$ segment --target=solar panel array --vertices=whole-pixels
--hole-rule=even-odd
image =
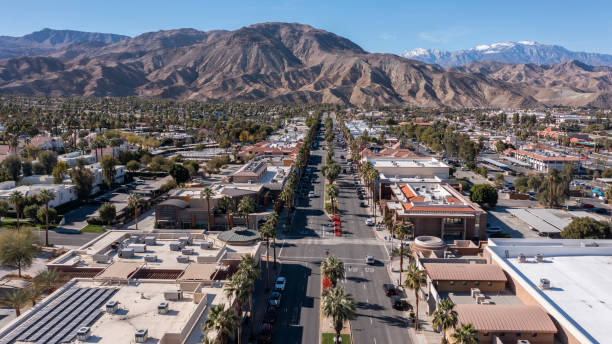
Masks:
[[[8,336],[0,341],[0,344],[8,344],[16,341],[54,344],[68,342],[72,340],[76,335],[77,330],[81,327],[87,326],[100,315],[102,305],[118,290],[115,288],[72,288],[67,291],[54,303],[42,309],[25,323],[18,327]]]

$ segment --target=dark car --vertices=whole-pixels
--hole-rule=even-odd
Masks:
[[[386,296],[398,295],[398,291],[393,284],[383,284],[383,289],[385,292]]]
[[[277,308],[275,307],[268,307],[268,308],[263,318],[263,323],[274,324],[276,321],[278,314]]]
[[[401,311],[409,310],[413,307],[404,299],[403,299],[396,295],[394,295],[390,297],[392,308]]]
[[[596,213],[601,214],[607,214],[605,215],[609,214],[609,210],[606,208],[595,208],[592,210]]]
[[[263,324],[262,328],[257,337],[257,343],[265,344],[266,343],[272,343],[272,326],[269,324]]]
[[[579,205],[583,208],[589,209],[594,208],[594,205],[589,203],[582,203]]]
[[[360,202],[360,206],[363,207],[367,207],[365,203],[364,202]]]

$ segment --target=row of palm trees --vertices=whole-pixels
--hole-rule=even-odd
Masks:
[[[37,200],[45,205],[45,246],[50,246],[48,234],[49,228],[49,202],[55,199],[55,192],[46,189],[41,191],[39,195],[36,196]],[[26,199],[22,192],[18,191],[13,191],[9,196],[9,203],[12,204],[16,214],[16,227],[19,232],[20,226],[20,216],[26,203]]]
[[[248,305],[247,309],[252,319],[253,309],[253,294],[255,282],[260,278],[261,272],[257,261],[250,255],[246,255],[242,257],[237,270],[225,285],[224,290],[225,294],[229,300],[233,301],[236,307],[231,307],[225,308],[225,304],[218,305],[212,308],[207,320],[203,326],[203,330],[206,334],[209,331],[216,331],[217,336],[214,340],[207,339],[204,343],[220,343],[224,344],[237,333],[237,343],[242,343],[242,325],[244,317],[244,308]],[[253,333],[253,320],[249,321],[251,328],[251,333]]]
[[[323,289],[323,296],[321,306],[321,310],[324,316],[331,318],[335,333],[336,341],[334,342],[339,343],[339,339],[345,322],[355,317],[355,304],[352,295],[346,293],[345,289],[337,285],[338,280],[345,279],[345,270],[344,263],[339,259],[332,255],[321,261],[321,270]],[[326,285],[325,281],[329,281],[330,285]]]
[[[34,306],[43,293],[50,294],[60,281],[60,273],[53,269],[50,269],[39,272],[34,278],[33,283],[29,288],[16,289],[5,293],[0,299],[0,305],[13,309],[18,318],[21,314],[21,310],[29,301]]]

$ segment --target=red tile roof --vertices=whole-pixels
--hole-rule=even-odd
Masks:
[[[472,264],[450,263],[425,263],[424,266],[428,275],[432,280],[457,281],[508,281],[502,269],[496,265],[490,264]]]

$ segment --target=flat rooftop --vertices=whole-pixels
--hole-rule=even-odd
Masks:
[[[405,168],[428,167],[444,167],[448,168],[449,166],[443,162],[434,158],[416,158],[400,159],[402,158],[395,159],[381,158],[383,159],[372,158],[368,158],[368,161],[372,164],[374,168],[381,167],[390,168],[388,167]]]
[[[570,328],[579,342],[588,343],[607,342],[612,336],[612,329],[609,325],[612,318],[612,256],[612,240],[515,239],[490,239],[487,251],[492,253],[493,259],[498,263],[540,303],[565,328]],[[542,278],[549,279],[551,289],[541,289],[539,285]],[[543,262],[536,262],[535,254],[543,255]],[[521,252],[528,262],[521,263],[518,257]]]

